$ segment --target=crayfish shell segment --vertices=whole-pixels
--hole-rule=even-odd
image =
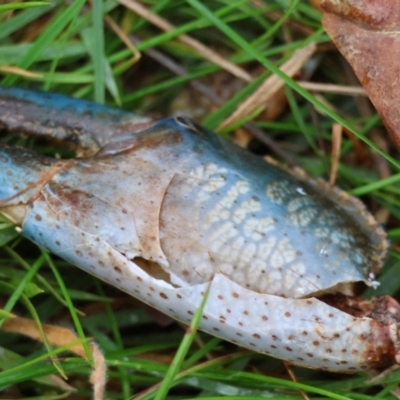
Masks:
[[[364,283],[368,286],[376,287],[380,284],[375,280],[375,276],[382,267],[387,255],[389,247],[389,243],[386,232],[360,200],[336,186],[332,186],[325,180],[311,178],[305,171],[298,167],[292,169],[280,164],[275,160],[270,157],[264,157],[267,162],[281,169],[291,175],[300,182],[310,187],[327,199],[331,200],[337,210],[343,210],[349,217],[349,224],[357,224],[359,230],[362,231],[369,242],[368,247],[370,251],[370,258],[368,262],[368,270],[365,274]]]
[[[353,282],[363,281],[370,286],[377,285],[375,274],[381,267],[386,256],[388,245],[385,233],[359,201],[322,181],[312,180],[300,171],[292,172],[280,167],[274,162],[266,163],[227,143],[221,141],[220,145],[224,151],[219,154],[218,163],[214,155],[203,151],[201,163],[174,175],[165,193],[160,214],[160,234],[161,246],[170,264],[167,269],[174,284],[184,287],[208,282],[216,272],[222,273],[238,284],[258,293],[265,293],[290,298],[302,298],[321,295],[328,292],[352,294]]]

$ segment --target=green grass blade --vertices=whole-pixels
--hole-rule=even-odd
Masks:
[[[42,53],[62,31],[79,13],[85,3],[85,0],[74,0],[74,2],[56,17],[48,27],[42,33],[18,64],[19,68],[28,69]],[[8,86],[15,84],[20,77],[8,75],[2,82],[3,85]]]
[[[105,99],[105,70],[106,58],[104,52],[104,37],[103,14],[103,0],[93,0],[93,26],[92,30],[93,40],[93,50],[91,54],[93,58],[94,68],[94,100],[99,103],[104,103]]]

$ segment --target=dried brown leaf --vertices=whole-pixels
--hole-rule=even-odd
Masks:
[[[400,71],[400,35],[399,31],[400,23],[400,2],[389,0],[323,0],[321,4],[324,10],[323,23],[325,29],[341,52],[351,65],[372,102],[381,116],[396,146],[400,149],[400,115],[398,108],[400,97],[399,85]]]
[[[94,364],[94,368],[89,379],[93,386],[93,398],[96,400],[102,400],[104,397],[104,391],[106,383],[106,371],[107,369],[104,357],[98,347],[95,343],[90,343],[90,349]],[[1,329],[8,332],[21,334],[41,342],[42,338],[40,331],[34,321],[25,318],[15,317],[4,321]],[[48,342],[54,346],[64,346],[79,341],[79,339],[74,332],[66,328],[47,324],[42,324],[42,328]],[[86,352],[83,345],[79,344],[70,346],[69,351],[87,360]]]

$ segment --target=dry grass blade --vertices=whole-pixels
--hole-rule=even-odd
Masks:
[[[292,369],[291,364],[285,361],[284,364],[287,371],[289,375],[294,382],[298,382],[297,378],[295,374]],[[304,400],[310,400],[309,396],[308,396],[304,390],[300,389],[299,391]]]
[[[129,48],[133,55],[132,64],[134,64],[139,61],[141,57],[141,53],[139,52],[134,44],[129,38],[129,37],[119,26],[110,16],[105,16],[105,21],[107,25],[121,40],[125,45]]]
[[[375,384],[380,381],[387,377],[394,372],[399,369],[399,365],[395,365],[388,368],[386,368],[383,372],[373,371],[368,374],[372,376],[366,383],[366,384],[371,385]],[[389,391],[391,394],[398,399],[400,399],[400,387],[397,387]]]
[[[274,74],[266,79],[262,85],[250,96],[243,102],[239,105],[233,114],[222,122],[218,128],[220,130],[239,121],[249,115],[262,106],[270,99],[284,86],[284,82],[279,77]],[[316,44],[313,42],[308,45],[294,52],[291,58],[281,65],[281,71],[290,77],[293,77],[305,64],[316,50]]]
[[[331,186],[334,186],[336,181],[339,162],[340,156],[340,151],[342,138],[343,128],[340,124],[334,123],[332,129],[332,152],[331,150],[332,158],[330,174],[330,178],[329,181]]]
[[[252,80],[252,76],[244,70],[222,57],[220,55],[192,37],[184,34],[178,36],[178,39],[198,52],[201,56],[218,65],[235,76],[248,82]],[[145,7],[133,0],[118,0],[119,3],[136,13],[164,31],[170,31],[176,28],[175,26],[157,15]]]
[[[94,364],[94,368],[90,377],[90,381],[93,386],[93,396],[94,400],[101,400],[104,398],[104,394],[106,382],[106,373],[107,369],[104,357],[96,344],[91,343],[90,348]],[[29,319],[19,317],[15,317],[10,319],[5,320],[2,326],[2,330],[13,333],[21,334],[41,342],[42,338],[39,330],[35,322]],[[79,339],[73,332],[66,328],[47,324],[42,324],[42,327],[48,341],[51,345],[58,346],[64,346],[70,343],[77,342]],[[69,349],[69,351],[87,360],[86,352],[82,345],[72,345]]]
[[[29,71],[25,70],[25,69],[10,65],[4,65],[0,67],[0,73],[18,75],[22,77],[29,78],[34,78],[39,79],[44,78],[42,74]]]
[[[332,84],[318,83],[314,82],[302,81],[297,81],[298,84],[305,89],[310,91],[319,92],[332,93],[353,96],[368,96],[364,89],[360,86],[348,86]]]

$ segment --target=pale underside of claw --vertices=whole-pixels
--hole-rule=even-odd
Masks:
[[[301,299],[291,299],[252,291],[232,281],[222,273],[216,273],[211,282],[208,300],[203,311],[201,329],[213,335],[218,336],[252,350],[278,357],[303,366],[341,372],[350,372],[382,365],[382,353],[390,360],[393,349],[387,338],[396,334],[396,323],[385,327],[371,318],[354,317],[315,298]],[[139,258],[130,260],[97,236],[83,232],[65,220],[47,220],[45,229],[41,223],[41,219],[50,217],[34,207],[34,211],[25,222],[24,234],[28,237],[43,237],[48,244],[49,250],[58,254],[103,280],[173,317],[188,324],[197,310],[208,287],[208,283],[178,287],[171,284],[162,269],[153,265],[152,276],[148,274],[145,260]],[[63,235],[67,231],[69,236]]]

